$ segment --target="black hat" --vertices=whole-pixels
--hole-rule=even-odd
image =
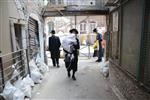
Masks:
[[[54,34],[55,34],[55,30],[52,30],[51,33]]]
[[[69,32],[71,33],[78,34],[78,33],[77,29],[71,29]]]
[[[94,27],[93,32],[97,32],[97,29],[95,28]]]

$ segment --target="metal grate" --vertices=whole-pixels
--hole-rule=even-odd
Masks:
[[[38,26],[38,22],[32,18],[30,16],[29,20],[28,25],[29,41],[29,47],[30,49],[29,50],[30,58],[34,58],[32,57],[38,52],[39,48],[39,35]]]
[[[26,58],[28,58],[26,54],[27,54],[27,49],[22,50],[24,49],[14,52],[4,55],[1,55],[0,58],[0,91],[1,93],[4,87],[6,82],[9,81],[13,82],[14,80],[15,79],[20,77],[24,77],[25,76],[30,72],[28,66],[29,68],[28,63],[28,59]],[[14,71],[14,69],[18,71],[18,74],[12,78],[12,75]],[[12,65],[16,65],[14,66],[15,68],[12,67]]]

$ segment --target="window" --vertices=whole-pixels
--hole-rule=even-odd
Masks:
[[[80,24],[80,32],[86,32],[86,23],[84,22]]]
[[[96,28],[96,23],[94,22],[90,22],[90,32],[92,33],[94,28]]]

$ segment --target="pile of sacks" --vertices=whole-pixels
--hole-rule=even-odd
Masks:
[[[37,55],[37,57],[33,59],[29,62],[30,74],[31,72],[30,76],[28,75],[25,76],[27,77],[20,77],[19,73],[17,69],[16,67],[15,69],[15,65],[16,64],[12,65],[13,70],[14,69],[11,79],[10,80],[12,81],[7,81],[4,88],[3,93],[1,95],[7,100],[24,100],[25,97],[31,98],[32,96],[32,88],[36,85],[34,84],[38,84],[42,82],[43,75],[48,71],[49,71],[49,67],[43,62],[42,61],[39,55]]]
[[[104,77],[108,77],[109,75],[109,61],[105,61],[107,62],[101,62],[100,65],[100,71],[103,75]]]

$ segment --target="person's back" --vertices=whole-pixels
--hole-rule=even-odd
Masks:
[[[54,35],[55,33],[55,32],[53,29],[51,33],[53,34],[51,35],[53,36],[49,37],[49,51],[50,51],[53,64],[54,68],[57,63],[57,67],[59,67],[59,61],[60,53],[59,49],[61,44],[60,41],[59,37],[58,37]]]
[[[49,49],[52,53],[54,50],[54,52],[59,50],[59,48],[61,44],[59,38],[59,37],[52,35],[53,36],[49,37]]]

